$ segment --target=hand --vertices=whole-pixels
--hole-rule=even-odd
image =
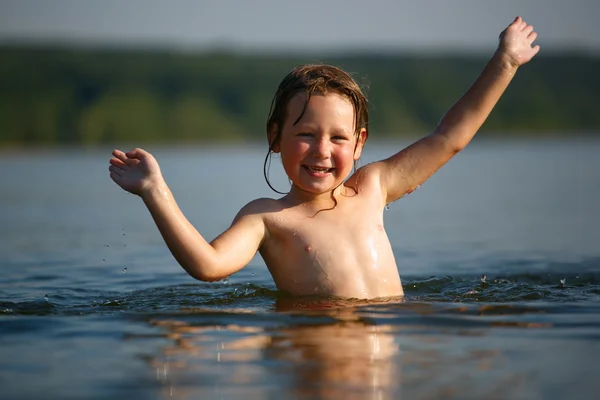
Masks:
[[[149,153],[141,149],[137,148],[126,153],[116,149],[112,153],[113,157],[110,160],[109,170],[111,179],[126,191],[141,196],[147,191],[159,184],[163,181],[159,166],[155,158]]]
[[[540,48],[539,45],[531,46],[537,37],[537,33],[533,30],[533,26],[529,25],[519,16],[499,35],[500,43],[498,48],[498,52],[507,57],[509,62],[514,66],[518,67],[530,61],[538,52]]]

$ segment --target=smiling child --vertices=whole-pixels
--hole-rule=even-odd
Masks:
[[[135,149],[126,153],[114,149],[110,164],[110,176],[121,188],[142,198],[170,250],[181,266],[194,278],[205,281],[220,280],[238,271],[248,264],[258,250],[261,254],[279,290],[293,296],[328,296],[367,299],[403,296],[403,289],[392,249],[383,224],[383,212],[386,205],[411,192],[466,146],[484,122],[520,67],[538,54],[539,46],[532,46],[537,34],[518,16],[501,34],[498,48],[474,84],[445,115],[432,133],[386,159],[368,164],[353,172],[368,137],[368,120],[367,101],[356,82],[343,70],[330,65],[306,65],[295,68],[282,81],[277,91],[267,125],[269,152],[279,153],[285,171],[292,184],[289,192],[279,199],[263,198],[252,201],[241,209],[228,229],[210,243],[205,240],[180,211],[154,157],[143,149]]]

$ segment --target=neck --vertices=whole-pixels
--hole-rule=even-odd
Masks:
[[[327,209],[335,207],[339,201],[339,198],[348,194],[347,192],[352,192],[352,189],[348,188],[343,184],[330,191],[322,193],[314,193],[303,190],[294,185],[293,184],[290,192],[282,198],[284,200],[292,205],[298,205],[302,204],[309,207],[317,209]]]

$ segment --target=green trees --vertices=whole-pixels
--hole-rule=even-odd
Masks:
[[[0,46],[0,146],[45,145],[63,144],[92,145],[120,143],[222,141],[265,139],[264,125],[273,94],[280,80],[295,65],[317,61],[314,57],[262,55],[204,54],[187,54],[162,51],[118,51]],[[363,82],[370,100],[372,138],[406,134],[422,134],[431,130],[443,114],[475,78],[487,60],[483,57],[428,57],[365,54],[358,56],[318,58],[318,61],[338,65],[353,73],[359,82]],[[517,132],[600,131],[600,116],[597,89],[600,85],[598,58],[541,55],[519,74],[483,128],[489,132]]]

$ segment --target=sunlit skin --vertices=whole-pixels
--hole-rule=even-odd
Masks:
[[[532,44],[538,34],[518,16],[501,34],[499,46],[479,77],[464,95],[449,110],[432,133],[386,159],[366,165],[352,174],[352,162],[359,159],[367,137],[366,129],[356,129],[353,107],[349,100],[335,93],[313,95],[299,121],[293,124],[301,114],[306,99],[302,93],[292,98],[287,106],[287,116],[279,138],[275,142],[276,132],[269,132],[269,139],[274,142],[273,150],[281,155],[282,164],[292,183],[290,193],[279,199],[261,198],[248,203],[238,214],[229,228],[209,244],[182,214],[161,174],[158,163],[151,154],[139,148],[126,153],[114,149],[110,164],[110,176],[120,187],[141,197],[151,213],[167,245],[181,266],[193,277],[207,281],[218,280],[240,271],[259,250],[278,288],[292,296],[322,295],[369,299],[404,295],[393,252],[383,224],[383,211],[386,205],[412,191],[467,145],[486,119],[521,65],[531,60],[540,49]]]

